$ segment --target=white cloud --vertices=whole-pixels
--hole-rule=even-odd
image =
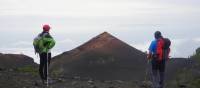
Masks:
[[[188,13],[192,11],[199,11],[199,10],[191,6],[185,6],[178,4],[173,5],[173,2],[168,2],[168,4],[165,3],[167,2],[152,1],[154,0],[149,1],[139,0],[141,1],[135,0],[133,1],[129,0],[123,1],[125,0],[117,0],[119,1],[111,0],[106,1],[96,0],[97,1],[89,0],[0,0],[0,11],[1,15],[34,15],[53,16],[57,16],[55,17],[64,16],[113,16],[139,16],[142,14],[147,14],[164,13],[180,13],[183,15],[182,13]]]
[[[135,43],[131,44],[132,46],[144,52],[148,51],[149,46],[150,44],[150,40],[149,42],[139,43]]]
[[[75,44],[75,42],[73,40],[69,39],[63,39],[65,40],[60,40],[56,43],[61,44]]]
[[[179,56],[184,57],[181,55],[183,55],[179,48],[180,46],[181,48],[181,45],[185,43],[188,39],[171,39],[171,54],[170,55],[174,56],[172,57],[176,56],[181,57]]]
[[[11,44],[11,46],[20,47],[20,46],[22,47],[26,46],[30,46],[28,47],[32,46],[32,42],[30,41],[21,41]]]
[[[198,38],[193,38],[193,41],[198,42],[200,42],[200,37]]]
[[[61,52],[68,51],[76,47],[77,47],[78,43],[77,45],[77,42],[76,42],[71,39],[66,39],[68,38],[61,40],[57,40],[56,44],[54,48],[55,50]]]

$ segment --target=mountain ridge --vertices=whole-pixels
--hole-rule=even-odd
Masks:
[[[112,41],[110,40],[115,39],[122,42],[127,45],[135,49],[136,51],[140,52],[144,53],[143,52],[133,47],[126,43],[115,37],[109,33],[105,31],[105,32],[102,33],[94,37],[88,41],[77,47],[69,51],[64,52],[61,54],[60,55],[67,54],[67,55],[72,54],[76,54],[82,50],[86,49],[97,48],[103,46],[105,43],[109,43],[105,41]],[[58,55],[54,57],[53,58],[59,57],[60,56]],[[95,42],[95,44],[92,43]],[[98,41],[98,45],[97,43]]]
[[[91,78],[98,79],[123,79],[123,80],[136,78],[139,79],[141,74],[142,74],[146,73],[144,71],[146,64],[145,65],[146,54],[142,52],[115,37],[110,34],[106,32],[104,32],[99,35],[91,39],[85,43],[70,51],[68,51],[55,57],[54,58],[52,62],[51,69],[59,69],[60,73],[69,74],[74,75],[72,74],[77,74],[82,76],[84,77],[91,76]],[[120,74],[127,74],[129,75],[120,76]],[[137,74],[133,77],[132,75],[133,73]],[[140,64],[144,64],[142,66],[138,65]],[[109,74],[107,75],[104,74]]]

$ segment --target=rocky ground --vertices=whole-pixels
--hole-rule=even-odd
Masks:
[[[49,87],[43,84],[42,83],[38,74],[38,68],[27,67],[23,67],[23,68],[8,69],[4,69],[0,68],[0,88],[152,88],[152,82],[147,79],[146,81],[138,80],[137,81],[133,80],[126,81],[120,80],[95,80],[88,77],[83,78],[79,76],[63,76],[61,75],[58,77],[51,76],[50,79],[50,83]],[[166,84],[165,88],[199,88],[199,84],[200,82],[199,77],[197,80],[198,74],[195,79],[191,78],[195,75],[194,74],[190,74],[189,70],[187,70],[187,74],[184,70],[184,74],[178,75],[174,80],[168,80],[166,83]]]
[[[80,78],[79,76],[71,77],[64,77],[65,76],[61,77],[53,78],[50,79],[52,83],[50,84],[48,88],[151,88],[151,82],[145,81],[147,82],[131,81],[113,80],[95,80],[88,78]],[[38,75],[34,72],[29,72],[24,70],[14,69],[1,69],[0,72],[0,88],[47,88],[47,86],[42,84],[42,83]]]

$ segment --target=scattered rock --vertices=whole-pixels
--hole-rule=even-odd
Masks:
[[[180,83],[179,88],[187,88],[187,85],[183,84],[181,84]]]
[[[60,78],[58,78],[58,82],[64,82],[65,80],[66,79]]]
[[[143,81],[141,85],[139,85],[143,88],[152,88],[152,82],[150,81]]]
[[[122,84],[123,82],[124,81],[118,80],[116,80],[117,83]]]
[[[114,83],[111,81],[105,81],[105,83],[112,84]]]
[[[71,83],[73,87],[75,85],[77,84],[77,81],[74,81]]]
[[[0,71],[3,71],[4,69],[0,67]]]
[[[94,84],[94,81],[90,80],[89,79],[88,84]]]
[[[88,87],[93,88],[98,88],[98,87],[94,85],[91,85]]]
[[[36,82],[35,81],[34,86],[39,86],[39,84],[40,83]]]
[[[10,72],[11,72],[15,71],[11,68],[7,70]]]
[[[76,76],[74,77],[73,78],[73,79],[78,80],[82,79],[79,77],[81,76]]]
[[[113,86],[109,86],[111,87],[107,87],[110,88],[116,88]]]

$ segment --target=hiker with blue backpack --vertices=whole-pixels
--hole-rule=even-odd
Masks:
[[[162,35],[160,31],[156,31],[154,34],[155,40],[152,41],[149,48],[148,60],[151,60],[152,68],[152,74],[153,88],[162,88],[164,87],[165,71],[165,65],[167,60],[169,60],[169,56],[170,50],[171,41],[167,38],[164,38]]]
[[[36,55],[37,54],[39,54],[40,60],[39,70],[39,74],[41,78],[43,83],[48,85],[48,69],[51,59],[51,52],[50,50],[54,47],[55,43],[55,41],[52,36],[51,36],[49,32],[50,30],[50,26],[48,25],[43,25],[43,29],[42,33],[41,33],[34,39],[33,43]]]

